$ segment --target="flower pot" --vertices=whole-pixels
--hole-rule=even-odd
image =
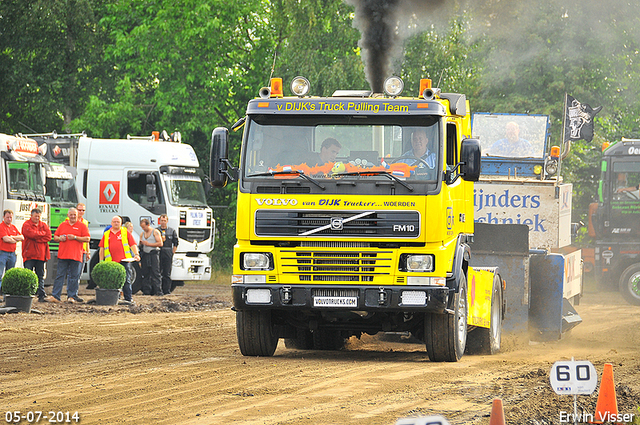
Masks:
[[[5,303],[6,307],[14,307],[20,311],[27,312],[25,313],[30,313],[32,304],[34,297],[32,296],[25,296],[5,294]]]
[[[108,289],[96,288],[96,305],[117,305],[119,299],[120,293],[120,289]]]

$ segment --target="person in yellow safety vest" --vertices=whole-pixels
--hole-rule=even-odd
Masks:
[[[132,268],[131,261],[139,262],[140,258],[137,245],[133,237],[126,228],[122,227],[122,220],[120,216],[114,216],[111,221],[111,228],[103,234],[100,244],[99,257],[100,261],[113,261],[118,262],[124,266],[126,271],[126,281],[123,290],[124,299],[129,303],[133,304],[132,297]]]

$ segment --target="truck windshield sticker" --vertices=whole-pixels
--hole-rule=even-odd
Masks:
[[[352,113],[379,114],[400,114],[404,115],[413,111],[423,114],[429,114],[442,113],[442,106],[437,103],[433,103],[433,107],[429,107],[431,104],[425,101],[390,101],[389,99],[381,100],[364,100],[360,101],[354,100],[275,100],[250,102],[247,114],[264,112],[265,109],[280,113],[304,113],[306,114],[316,112],[331,113],[331,112],[340,114],[352,112]]]

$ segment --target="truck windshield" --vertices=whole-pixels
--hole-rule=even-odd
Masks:
[[[45,189],[45,198],[47,202],[55,206],[66,207],[76,206],[78,202],[75,184],[75,171],[68,169],[65,165],[53,163],[45,164],[46,179]]]
[[[440,128],[438,118],[429,116],[409,117],[376,117],[375,121],[370,117],[311,117],[304,120],[271,116],[267,117],[251,117],[245,137],[244,177],[249,178],[273,174],[273,178],[290,178],[281,171],[300,171],[315,179],[330,179],[356,175],[361,178],[384,179],[386,172],[402,179],[436,181],[440,146]]]
[[[207,206],[206,198],[201,178],[195,175],[178,175],[172,174],[170,175],[163,175],[169,203],[175,206]]]
[[[544,115],[503,114],[483,113],[474,113],[473,118],[472,133],[480,142],[483,156],[515,158],[544,158],[547,135],[549,127],[549,117]]]
[[[34,200],[44,200],[44,172],[42,164],[33,162],[7,161],[8,186],[9,196],[15,199]]]
[[[46,183],[46,195],[45,197],[47,202],[53,205],[60,206],[75,206],[78,202],[75,187],[75,180],[71,179],[67,179],[47,178]]]
[[[611,188],[612,196],[612,200],[640,200],[640,193],[639,189],[640,185],[640,162],[632,162],[626,161],[624,162],[615,162],[613,165],[613,176]]]

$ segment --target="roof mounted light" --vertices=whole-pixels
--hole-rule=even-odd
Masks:
[[[283,97],[283,87],[282,78],[271,78],[270,83],[270,91],[271,97]]]
[[[301,76],[297,76],[292,80],[291,85],[291,90],[293,94],[299,97],[303,97],[309,93],[310,87],[310,82],[305,77]]]
[[[386,79],[384,83],[384,91],[387,95],[395,97],[400,95],[403,92],[404,84],[401,78],[393,76]]]

